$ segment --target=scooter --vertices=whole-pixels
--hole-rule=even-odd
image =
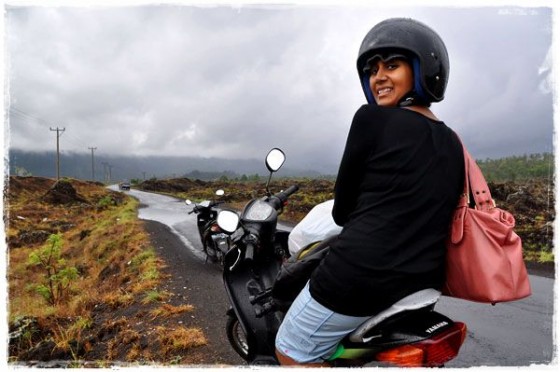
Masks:
[[[197,213],[197,225],[204,253],[207,261],[216,262],[222,265],[224,260],[224,256],[229,248],[229,236],[221,231],[216,221],[219,210],[217,207],[225,202],[218,200],[206,200],[196,204],[188,199],[184,201],[188,205],[195,205],[188,214]],[[224,195],[224,191],[220,189],[215,192],[216,197],[220,197]]]
[[[270,151],[265,162],[270,174],[266,186],[266,195],[252,200],[245,206],[241,214],[225,209],[218,214],[217,223],[225,233],[230,234],[231,247],[225,257],[223,272],[223,280],[231,307],[227,313],[226,334],[234,350],[250,365],[279,365],[275,354],[275,335],[290,304],[275,298],[273,288],[280,269],[289,256],[287,243],[289,231],[280,229],[277,224],[278,217],[291,194],[298,190],[298,186],[292,186],[283,191],[273,194],[268,190],[271,177],[282,165],[286,157],[281,150],[275,148]],[[352,366],[377,365],[430,367],[441,366],[458,355],[459,350],[466,336],[466,324],[452,320],[433,310],[441,293],[435,289],[425,289],[405,297],[387,309],[369,319],[340,342],[334,355],[330,358],[329,363],[334,366]]]

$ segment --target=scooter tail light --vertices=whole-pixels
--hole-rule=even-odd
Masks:
[[[465,324],[457,321],[451,328],[436,336],[413,344],[408,344],[384,351],[376,355],[376,360],[402,367],[430,367],[441,366],[448,361],[456,357],[462,344],[465,340],[467,329]]]
[[[424,358],[424,353],[422,349],[416,347],[411,345],[404,345],[402,346],[384,351],[376,355],[376,360],[381,362],[385,362],[394,365],[402,367],[422,367]]]

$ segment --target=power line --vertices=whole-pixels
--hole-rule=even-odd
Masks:
[[[25,111],[14,106],[9,107],[9,113],[22,119],[29,123],[34,124],[47,125],[45,126],[53,127],[56,125],[35,115],[29,113]],[[85,142],[80,138],[70,132],[66,132],[67,136],[71,136],[66,140],[71,144],[72,144],[76,147],[87,147],[87,142]]]
[[[12,107],[8,108],[11,113],[26,119],[31,119],[42,124],[50,126],[53,124],[51,123],[50,123],[45,120],[28,113],[22,110],[12,106]]]
[[[40,118],[23,110],[13,106],[12,105],[9,109],[11,115],[14,115],[24,120],[29,123],[36,125],[38,124],[53,127],[55,126],[55,124]],[[67,136],[69,136],[66,141],[71,145],[76,148],[83,148],[87,147],[87,142],[83,141],[82,139],[71,132],[66,132]]]
[[[70,132],[65,132],[65,128],[60,128],[50,122],[12,105],[9,108],[9,114],[17,117],[17,120],[22,120],[36,127],[39,125],[45,125],[49,127],[50,131],[56,131],[57,140],[56,169],[57,182],[60,178],[60,156],[61,152],[60,145],[60,138],[64,132],[68,136],[65,141],[70,143],[71,147],[80,147],[82,148],[87,147],[91,152],[92,181],[95,181],[95,163],[94,152],[98,147],[88,147],[82,139]],[[113,166],[108,164],[104,164],[104,176],[106,181],[110,182],[111,178],[111,171]]]
[[[78,137],[71,132],[67,132],[67,137],[66,141],[68,141],[72,144],[77,148],[83,148],[88,147],[86,142],[83,141]]]

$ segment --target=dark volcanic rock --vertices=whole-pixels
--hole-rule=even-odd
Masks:
[[[52,204],[68,204],[83,203],[87,203],[86,199],[77,193],[73,186],[69,182],[61,180],[54,184],[52,188],[48,190],[46,194],[42,197],[43,201]]]

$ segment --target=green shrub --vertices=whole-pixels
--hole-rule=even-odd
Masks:
[[[37,249],[31,252],[28,258],[28,265],[38,267],[45,272],[44,279],[41,283],[35,284],[31,284],[31,287],[51,305],[55,306],[67,297],[70,287],[73,282],[78,276],[78,271],[76,267],[68,266],[65,259],[61,256],[62,240],[62,236],[59,232],[58,234],[51,234],[47,240],[47,244],[42,248]]]

